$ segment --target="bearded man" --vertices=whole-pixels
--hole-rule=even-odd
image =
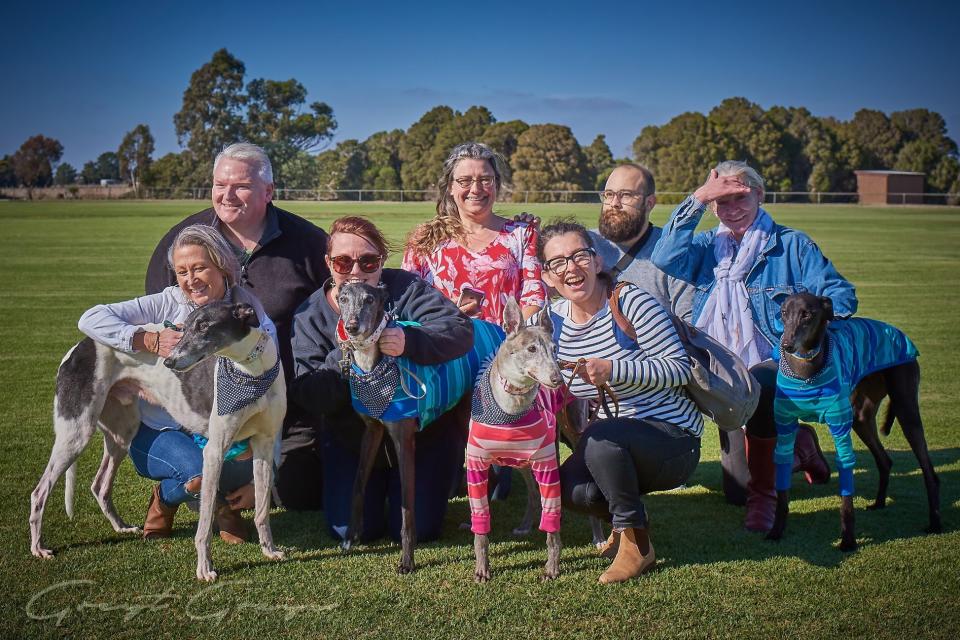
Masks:
[[[690,320],[694,287],[683,281],[667,275],[651,262],[650,257],[663,230],[649,222],[649,213],[656,204],[655,183],[652,173],[642,165],[630,163],[617,166],[610,175],[600,196],[602,204],[599,220],[599,228],[591,231],[596,249],[608,271],[617,279],[634,283],[654,296],[664,307],[683,319]]]

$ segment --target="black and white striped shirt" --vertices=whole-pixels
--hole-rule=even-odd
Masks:
[[[620,308],[626,319],[633,325],[638,337],[634,342],[616,325],[607,302],[600,311],[585,323],[579,324],[570,319],[570,302],[562,298],[551,310],[563,320],[559,338],[558,359],[576,362],[580,358],[598,358],[612,361],[610,385],[619,397],[620,417],[649,418],[672,424],[698,437],[703,433],[703,420],[700,412],[683,388],[691,376],[689,359],[668,315],[652,295],[630,283],[620,292]],[[577,376],[569,391],[578,398],[594,398],[597,390]]]

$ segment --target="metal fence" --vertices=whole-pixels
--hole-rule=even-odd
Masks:
[[[23,188],[0,188],[0,198],[25,199],[31,197],[35,199],[145,199],[150,200],[181,199],[210,200],[210,187],[141,188],[139,194],[131,187],[126,185],[108,186],[50,187],[31,190],[30,194]],[[960,205],[960,193],[897,193],[813,192],[777,191],[765,193],[765,203],[858,204],[863,196],[865,204],[911,205],[921,204]],[[328,190],[324,189],[276,189],[275,200],[385,202],[431,201],[436,198],[436,190],[369,189]],[[501,202],[532,203],[599,203],[599,191],[523,190],[505,190],[498,195]],[[675,204],[681,202],[690,192],[662,191],[657,193],[658,203]]]

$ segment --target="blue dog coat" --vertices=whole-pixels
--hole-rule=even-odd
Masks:
[[[373,416],[384,421],[397,421],[404,418],[419,418],[419,430],[423,429],[438,417],[455,406],[468,391],[472,390],[483,363],[491,357],[506,337],[501,327],[485,321],[473,319],[474,343],[471,350],[459,358],[435,365],[420,365],[400,356],[391,360],[385,356],[382,360],[384,366],[392,370],[388,376],[378,372],[378,380],[369,380],[373,384],[389,380],[393,395],[387,390],[389,400],[374,407],[367,389],[363,388],[370,378],[353,363],[350,378],[352,406],[359,413]],[[420,397],[411,397],[404,389],[410,389]],[[416,324],[406,322],[396,324]]]
[[[777,491],[790,489],[796,431],[800,419],[827,425],[834,440],[841,496],[853,495],[853,467],[855,463],[851,433],[853,414],[850,397],[857,384],[869,374],[917,359],[919,353],[916,347],[904,333],[891,325],[870,319],[854,318],[832,321],[827,328],[825,363],[823,369],[810,380],[799,379],[790,369],[785,358],[780,357],[774,408],[774,417],[778,434],[775,454]]]

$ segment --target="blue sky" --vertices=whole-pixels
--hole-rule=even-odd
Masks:
[[[498,120],[522,119],[531,124],[551,122],[569,125],[583,145],[603,132],[615,156],[627,156],[632,141],[645,125],[658,125],[685,111],[707,112],[726,97],[743,96],[763,106],[805,106],[817,115],[848,119],[861,107],[892,111],[923,106],[943,114],[951,137],[960,140],[960,2],[908,2],[731,2],[550,2],[338,3],[138,1],[73,2],[20,3],[1,9],[4,100],[0,100],[0,155],[14,152],[27,137],[40,133],[59,139],[65,148],[63,160],[77,167],[119,144],[124,134],[141,122],[148,124],[157,142],[157,156],[179,150],[172,122],[191,74],[223,46],[246,64],[247,78],[297,79],[309,90],[308,99],[330,103],[340,126],[335,139],[363,138],[380,129],[407,128],[431,107],[444,103],[461,111],[476,103],[488,106]]]

